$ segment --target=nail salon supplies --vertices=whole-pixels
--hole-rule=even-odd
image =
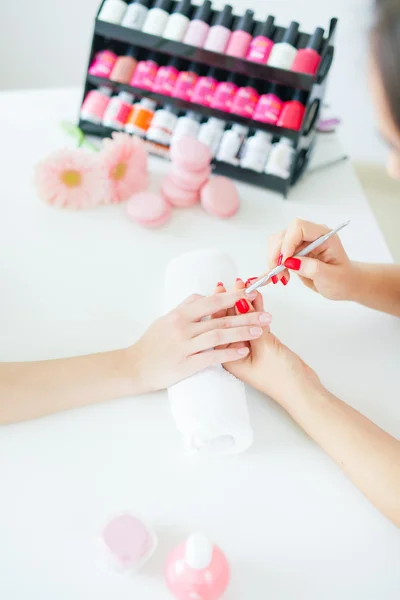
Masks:
[[[123,17],[127,8],[127,4],[122,0],[106,0],[99,14],[98,19],[104,21],[115,24],[120,24]]]
[[[156,102],[145,98],[143,98],[139,103],[135,104],[132,108],[126,124],[125,129],[128,133],[135,134],[141,137],[145,137],[153,119],[156,106]]]
[[[287,70],[291,69],[297,53],[296,43],[297,41],[299,30],[299,23],[293,21],[285,33],[281,42],[274,45],[271,52],[268,62],[269,66]]]
[[[216,19],[209,31],[203,49],[223,54],[225,53],[231,34],[231,28],[233,19],[232,6],[227,4],[222,11],[218,14]]]
[[[149,10],[146,19],[142,28],[142,32],[157,36],[162,36],[168,21],[169,16],[169,11],[171,7],[171,0],[156,0],[154,7]]]
[[[98,77],[109,78],[110,75],[114,67],[118,57],[111,49],[101,51],[96,54],[92,63],[88,70],[89,74]]]
[[[212,159],[209,148],[200,142],[195,138],[189,137],[185,137],[173,143],[171,147],[171,159],[173,163],[184,169],[195,172],[200,172],[209,167]]]
[[[201,125],[197,136],[198,140],[210,148],[213,159],[216,155],[219,147],[223,136],[226,123],[225,121],[212,117],[206,122]]]
[[[151,228],[157,228],[162,226],[168,222],[171,216],[172,208],[162,195],[149,192],[142,192],[136,194],[129,199],[127,203],[127,212],[128,218],[144,227]]]
[[[272,40],[275,27],[275,19],[273,16],[269,16],[265,23],[261,24],[255,32],[255,37],[252,39],[247,56],[247,60],[258,63],[267,64],[271,52],[274,44]]]
[[[123,91],[111,99],[104,114],[103,121],[104,126],[120,130],[124,129],[126,123],[130,114],[134,97],[132,94]]]
[[[168,64],[159,68],[157,74],[152,90],[153,92],[169,96],[171,96],[175,86],[177,79],[179,75],[179,68],[181,63],[181,59],[173,58]]]
[[[187,447],[207,456],[219,456],[244,452],[253,443],[253,434],[248,414],[245,387],[239,380],[229,374],[221,367],[207,369],[169,388],[168,393],[172,414],[178,429],[184,437]],[[166,300],[164,308],[168,311],[179,304],[192,293],[207,295],[214,293],[216,282],[223,281],[228,289],[232,289],[237,273],[236,266],[231,257],[217,250],[202,250],[178,257],[168,265],[165,277]]]
[[[236,214],[240,206],[240,198],[236,187],[231,179],[221,176],[217,176],[210,179],[202,189],[200,195],[202,208],[210,214],[219,218],[231,218]]]
[[[165,572],[165,576],[168,587],[177,600],[187,600],[191,598],[201,600],[219,600],[227,589],[230,578],[230,570],[228,562],[222,551],[201,534],[192,534],[185,543],[176,548],[168,557]]]
[[[215,93],[218,83],[219,73],[216,68],[211,68],[206,75],[199,78],[193,90],[191,98],[191,102],[205,106],[210,106],[211,101]]]
[[[138,53],[136,49],[132,47],[130,47],[126,55],[118,57],[117,61],[116,61],[110,76],[110,80],[116,82],[124,84],[129,84],[132,78],[134,72],[138,63],[137,58]]]
[[[291,167],[295,152],[292,141],[286,138],[282,138],[279,142],[273,144],[270,152],[265,171],[266,174],[274,175],[287,180],[291,174]]]
[[[275,125],[278,121],[283,109],[284,103],[279,96],[280,91],[278,86],[276,84],[272,84],[268,89],[267,93],[260,96],[258,103],[253,115],[254,120]]]
[[[238,155],[243,142],[248,133],[249,129],[242,125],[234,124],[231,129],[227,130],[224,134],[216,157],[218,161],[225,162],[237,166],[239,165]]]
[[[240,58],[244,58],[247,56],[252,39],[252,33],[254,26],[254,10],[247,10],[234,28],[234,30],[231,36],[225,53],[230,56],[234,56]]]
[[[203,4],[197,9],[192,20],[189,25],[183,41],[186,44],[202,48],[206,40],[210,27],[209,23],[211,16],[211,0],[204,0]]]
[[[190,15],[192,11],[192,5],[191,0],[180,0],[174,11],[169,18],[164,33],[163,32],[163,38],[179,42],[183,40],[190,22]]]
[[[277,123],[277,126],[298,131],[301,129],[305,113],[305,104],[307,96],[307,92],[297,90],[292,100],[285,103],[282,110],[280,117]]]
[[[105,545],[113,566],[119,571],[128,571],[135,572],[146,563],[154,552],[157,546],[157,538],[151,529],[145,524],[141,518],[127,513],[123,513],[111,519],[106,526],[102,534],[102,540]]]
[[[237,93],[238,89],[237,80],[238,80],[237,75],[233,74],[229,74],[228,80],[220,82],[217,87],[214,95],[210,103],[210,107],[219,110],[226,112],[230,112],[231,110],[233,101]]]
[[[260,95],[255,86],[256,84],[255,79],[250,79],[244,87],[239,88],[233,100],[230,112],[248,118],[252,118],[257,105],[259,100]]]
[[[271,150],[272,140],[272,134],[258,130],[253,136],[248,138],[244,144],[240,159],[240,164],[241,168],[246,168],[254,171],[260,173],[264,172],[270,150]]]
[[[197,113],[188,111],[185,116],[179,117],[176,127],[174,131],[173,136],[171,143],[174,143],[183,137],[189,136],[197,138],[200,126],[201,116]]]
[[[150,54],[148,59],[140,61],[137,65],[130,83],[130,86],[148,90],[152,90],[158,71],[157,54],[153,52]]]
[[[129,4],[121,24],[125,27],[136,30],[141,30],[147,17],[150,0],[134,0]]]
[[[90,91],[87,95],[83,103],[80,114],[81,119],[95,124],[99,124],[101,123],[105,112],[110,101],[110,98],[112,94],[112,89],[105,87],[99,87],[101,88]]]
[[[181,71],[178,76],[176,83],[173,90],[172,95],[174,98],[178,98],[186,101],[190,101],[195,87],[202,69],[200,65],[195,63],[191,63],[188,67],[186,71]]]
[[[155,143],[168,147],[171,143],[172,135],[178,121],[178,117],[175,109],[172,106],[168,105],[156,111],[147,134],[147,139]]]
[[[324,37],[324,29],[320,28],[317,28],[312,36],[311,36],[306,48],[298,50],[292,68],[293,71],[314,75],[317,73],[321,60],[320,53]]]

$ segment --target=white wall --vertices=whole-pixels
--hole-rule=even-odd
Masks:
[[[16,2],[0,1],[0,21],[1,25],[0,46],[0,89],[49,87],[79,85],[83,82],[87,62],[94,17],[100,0],[20,0]],[[255,9],[258,17],[262,18],[270,14],[276,15],[279,24],[286,25],[293,19],[300,21],[303,30],[310,31],[317,26],[327,26],[331,16],[337,16],[340,20],[337,44],[337,53],[328,94],[328,101],[344,122],[341,134],[347,151],[357,160],[384,160],[384,151],[376,136],[373,113],[369,99],[366,70],[367,40],[371,0],[270,0],[230,0],[239,11],[251,6]],[[215,7],[220,7],[225,4],[225,0],[214,0]]]

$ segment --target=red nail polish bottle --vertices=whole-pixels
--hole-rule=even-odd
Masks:
[[[298,50],[292,68],[293,71],[312,75],[314,76],[317,72],[321,61],[320,53],[324,37],[324,29],[320,28],[317,28],[311,37],[306,48]]]
[[[280,117],[276,126],[298,131],[301,129],[305,113],[305,105],[307,96],[307,92],[299,90],[294,95],[292,100],[285,103]]]

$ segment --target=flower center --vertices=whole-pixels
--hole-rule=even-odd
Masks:
[[[127,164],[125,163],[119,163],[112,169],[111,176],[114,180],[119,180],[123,179],[126,173],[127,169]]]
[[[67,170],[62,173],[61,178],[62,182],[68,187],[72,188],[77,187],[81,184],[82,180],[82,177],[80,172],[75,170]]]

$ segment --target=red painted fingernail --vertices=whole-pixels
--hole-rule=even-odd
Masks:
[[[272,281],[274,285],[278,283],[278,278],[277,276],[273,276],[272,279]]]
[[[280,254],[277,262],[277,265],[280,266],[282,265],[283,255],[284,254]]]
[[[236,282],[242,282],[243,284],[243,280],[242,279],[238,277],[237,279],[236,277]]]
[[[288,281],[286,277],[284,275],[281,279],[282,284],[285,286],[288,284]]]
[[[301,260],[297,258],[288,258],[284,263],[287,268],[293,270],[297,271],[300,269],[301,265]]]
[[[246,287],[248,287],[252,284],[251,283],[259,279],[258,277],[252,277],[254,278],[249,278],[246,282]]]
[[[216,287],[224,287],[224,284],[222,282],[218,282]]]
[[[250,308],[248,303],[246,300],[242,299],[236,303],[236,307],[239,313],[244,314],[248,312]]]

